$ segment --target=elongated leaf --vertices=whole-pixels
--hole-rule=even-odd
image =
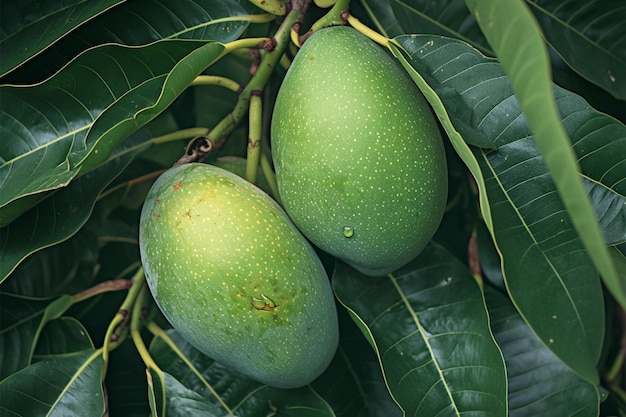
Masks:
[[[487,313],[481,291],[468,270],[442,247],[432,241],[415,260],[388,276],[373,278],[366,277],[342,263],[338,263],[333,274],[333,288],[339,300],[352,314],[375,346],[390,392],[406,415],[443,416],[461,416],[469,412],[506,416],[506,376],[502,356],[490,332]]]
[[[337,417],[397,417],[402,416],[402,411],[393,400],[388,392],[375,351],[344,309],[339,309],[340,342],[337,354],[325,372],[311,384],[329,404]]]
[[[15,297],[0,295],[0,321],[1,325],[0,330],[0,380],[29,365],[43,327],[49,321],[59,317],[73,304],[70,296],[62,296],[52,302],[33,301]]]
[[[81,55],[53,78],[42,84],[30,87],[0,86],[0,132],[5,139],[0,144],[0,207],[24,196],[65,186],[80,172],[91,170],[103,162],[114,147],[157,115],[177,97],[199,73],[219,57],[224,48],[221,44],[189,41],[163,41],[139,48],[107,45],[93,49]]]
[[[504,272],[509,292],[522,315],[539,336],[559,357],[580,374],[592,381],[597,381],[595,363],[600,351],[603,328],[603,301],[597,273],[567,215],[548,170],[536,145],[506,76],[496,61],[486,58],[469,46],[459,41],[430,37],[413,36],[396,38],[410,58],[404,64],[418,84],[424,82],[438,93],[446,111],[440,115],[445,125],[451,122],[469,144],[481,148],[472,148],[473,156],[461,155],[475,175],[480,178],[481,206],[485,220],[495,238],[495,242],[503,258]],[[565,126],[572,131],[582,160],[586,152],[596,153],[596,164],[590,164],[583,173],[601,183],[603,175],[613,174],[612,166],[598,165],[602,150],[623,142],[624,127],[611,118],[593,111],[580,99],[560,89],[555,89]],[[601,138],[580,127],[586,123],[604,127],[609,136]],[[581,340],[587,340],[587,355],[579,344]],[[585,150],[585,137],[590,137],[590,147]],[[614,155],[606,155],[606,160],[613,160]],[[567,326],[558,321],[567,319]],[[480,165],[476,175],[476,161]],[[619,183],[611,181],[612,188]]]
[[[558,415],[567,416],[593,417],[598,415],[600,396],[596,387],[576,375],[549,350],[536,337],[506,298],[491,288],[487,288],[485,292],[495,338],[503,352],[507,368],[509,387],[509,405],[510,417],[540,416],[554,416],[557,409]]]
[[[317,417],[334,415],[327,403],[310,387],[288,390],[272,388],[253,381],[215,362],[195,349],[174,330],[169,330],[166,334],[175,344],[175,349],[158,336],[150,346],[150,352],[157,365],[165,372],[177,379],[184,387],[200,396],[204,402],[215,406],[220,405],[223,415],[233,415],[251,417],[271,415],[301,417]],[[165,391],[175,388],[167,385],[166,379]]]
[[[579,175],[578,165],[567,134],[561,122],[556,104],[550,76],[550,65],[546,48],[537,23],[522,0],[502,0],[495,2],[487,0],[465,0],[474,15],[494,50],[502,67],[509,76],[513,90],[518,98],[527,121],[534,135],[534,139],[548,168],[559,195],[587,252],[602,276],[607,280],[617,281],[617,274],[606,246],[589,198],[587,196]],[[592,382],[597,380],[596,372],[582,374]]]
[[[626,99],[626,32],[624,28],[624,18],[626,14],[626,4],[619,0],[602,1],[598,0],[526,0],[542,28],[546,40],[573,69],[585,78],[600,86],[615,97],[623,100]]]
[[[49,247],[40,251],[29,258],[9,275],[0,288],[0,292],[30,298],[44,299],[67,294],[77,293],[94,282],[94,270],[98,262],[98,243],[96,234],[88,227],[84,227],[75,236],[63,243]],[[77,222],[80,218],[75,214],[72,218]],[[16,240],[7,239],[9,245]],[[9,226],[8,231],[16,226]],[[61,207],[56,208],[62,211]]]
[[[389,37],[393,37],[405,34],[415,34],[419,33],[446,36],[461,39],[488,54],[493,55],[489,45],[471,13],[467,9],[463,0],[440,0],[435,2],[427,0],[361,0],[360,2],[366,9],[370,18],[374,21],[380,31]]]
[[[32,253],[64,241],[75,234],[85,223],[91,214],[97,198],[100,194],[128,165],[137,155],[146,150],[149,144],[142,144],[142,137],[119,146],[109,158],[108,162],[102,165],[98,169],[81,176],[67,187],[53,194],[47,199],[26,213],[17,220],[0,230],[0,282],[10,275],[19,263]],[[47,288],[41,288],[39,295]],[[25,275],[19,274],[17,278]]]
[[[49,321],[43,328],[38,338],[33,356],[33,360],[39,361],[57,356],[77,353],[94,348],[94,345],[85,328],[79,321],[72,317],[61,317],[58,319]]]
[[[2,58],[0,62],[0,77],[26,62],[82,24],[116,5],[125,2],[118,0],[107,0],[91,2],[76,0],[57,2],[48,1],[43,3],[33,0],[23,0],[15,2],[7,1],[0,2],[0,50],[2,50]]]
[[[71,416],[100,417],[104,414],[105,408],[104,396],[101,382],[104,364],[101,351],[92,349],[73,355],[60,357],[36,363],[0,382],[0,395],[3,412],[9,415],[26,416]]]
[[[5,82],[23,84],[43,80],[57,71],[64,65],[83,51],[98,45],[109,43],[138,46],[165,39],[213,40],[225,43],[237,39],[249,25],[250,15],[240,4],[233,0],[133,0],[124,3],[93,20],[70,34],[19,70],[9,75]]]

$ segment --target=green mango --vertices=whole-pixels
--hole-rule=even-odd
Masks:
[[[193,163],[171,168],[161,175],[151,187],[141,212],[139,241],[141,257],[148,285],[158,306],[174,328],[195,347],[211,358],[257,381],[279,388],[293,388],[308,384],[326,368],[334,356],[338,343],[337,313],[327,274],[315,251],[276,203],[260,189],[234,174],[223,169],[205,164]]]
[[[318,30],[302,45],[289,68],[277,95],[271,125],[271,144],[280,195],[286,211],[303,234],[318,247],[343,260],[364,274],[376,276],[388,274],[416,257],[435,233],[441,221],[447,200],[447,166],[444,146],[436,121],[428,104],[409,76],[387,52],[351,27],[332,27]]]

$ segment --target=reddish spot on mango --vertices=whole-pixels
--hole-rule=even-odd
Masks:
[[[180,182],[179,182],[175,184],[174,183],[173,188],[174,190],[178,190],[182,187],[182,183]]]

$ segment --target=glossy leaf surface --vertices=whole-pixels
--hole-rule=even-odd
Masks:
[[[102,390],[101,380],[103,369],[103,361],[101,351],[89,350],[76,354],[38,362],[0,382],[0,397],[2,401],[3,411],[11,415],[26,416],[52,415],[57,416],[79,415],[89,417],[102,416],[105,410],[104,394]]]
[[[4,1],[0,4],[0,46],[3,58],[0,62],[0,77],[26,62],[82,24],[110,8],[124,2],[119,0],[109,0],[90,2],[75,0],[61,2],[59,1],[39,2],[31,0],[23,0],[18,2]]]
[[[592,417],[598,415],[600,396],[596,387],[579,377],[566,366],[548,349],[536,337],[510,302],[501,294],[492,289],[487,289],[485,293],[489,309],[494,336],[502,350],[506,362],[509,385],[509,417],[540,416],[554,416],[557,409],[559,415],[568,416]]]
[[[156,338],[150,348],[150,353],[163,372],[178,380],[182,386],[175,384],[171,387],[181,390],[181,386],[195,394],[189,400],[201,402],[203,408],[219,409],[222,415],[264,416],[273,413],[277,416],[309,417],[334,416],[333,412],[325,401],[309,386],[293,390],[283,390],[260,384],[229,369],[215,362],[198,351],[172,329],[165,334],[175,343],[175,349],[162,338]],[[172,400],[168,395],[169,384],[165,378],[165,403]]]
[[[483,198],[481,207],[486,222],[495,234],[496,245],[503,257],[505,278],[510,294],[523,316],[546,344],[550,344],[557,355],[580,373],[592,380],[596,378],[595,363],[599,353],[603,331],[602,294],[597,274],[564,209],[549,171],[537,147],[507,78],[497,62],[486,58],[469,46],[458,41],[432,37],[408,36],[396,38],[409,55],[405,65],[419,85],[421,76],[427,85],[422,87],[436,91],[443,107],[438,109],[442,120],[463,134],[462,140],[468,144],[455,144],[458,148],[469,145],[472,155],[462,155],[478,181]],[[598,122],[617,133],[608,143],[617,145],[623,141],[624,126],[613,119],[591,110],[577,97],[561,90],[556,90],[565,124],[572,129],[572,136],[582,144],[586,134],[579,127],[582,120]],[[572,341],[586,340],[589,347],[585,356]],[[597,136],[596,147],[603,149],[608,138]],[[567,326],[551,318],[555,315],[568,318]],[[606,174],[607,165],[593,165]],[[540,295],[550,291],[549,303]],[[590,173],[600,184],[602,176]],[[616,199],[623,199],[619,192],[615,192]],[[459,136],[451,135],[452,140],[458,140]],[[546,229],[547,224],[556,229]]]
[[[499,62],[509,78],[512,89],[519,101],[527,122],[534,136],[534,140],[542,156],[556,187],[557,192],[586,251],[601,275],[612,282],[617,279],[617,274],[603,239],[593,208],[578,174],[579,168],[567,133],[560,120],[551,78],[551,72],[547,49],[537,23],[521,0],[501,0],[497,2],[486,0],[466,0],[468,6],[477,19],[481,29],[496,53]],[[597,381],[596,371],[578,369],[590,381]],[[512,14],[515,19],[508,19]]]
[[[198,74],[219,57],[224,48],[221,44],[189,41],[162,41],[140,48],[107,45],[93,49],[81,55],[53,78],[42,84],[31,87],[0,86],[0,123],[2,136],[9,139],[0,143],[0,208],[22,197],[65,186],[80,172],[91,170],[106,160],[109,153],[120,142],[156,116],[178,96]]]
[[[42,80],[56,72],[64,65],[83,51],[98,45],[113,43],[125,45],[140,46],[164,39],[210,40],[226,43],[237,39],[248,26],[250,17],[244,8],[234,0],[168,0],[164,1],[146,0],[134,0],[125,2],[92,20],[88,24],[70,33],[53,46],[49,48],[18,71],[7,76],[7,82],[23,84]]]
[[[137,141],[131,140],[121,145],[110,155],[109,159],[95,170],[82,175],[68,186],[52,194],[45,200],[34,207],[8,226],[0,229],[0,283],[4,280],[27,256],[39,250],[64,241],[75,234],[85,223],[91,214],[95,203],[100,194],[128,165],[137,155],[146,149],[147,145],[142,143],[141,137]],[[41,295],[46,289],[41,287],[36,290],[36,295]],[[18,279],[24,274],[18,274],[14,279]],[[14,182],[19,182],[19,179],[12,178]],[[54,295],[49,292],[47,296]],[[61,284],[58,280],[55,284]]]
[[[338,263],[333,274],[333,288],[339,300],[350,312],[375,347],[390,391],[393,397],[407,415],[461,416],[469,411],[497,415],[506,415],[506,377],[502,356],[490,332],[486,309],[480,289],[467,269],[438,244],[431,243],[414,261],[388,276],[368,278],[342,263]]]
[[[0,329],[0,365],[0,380],[30,365],[34,351],[43,327],[48,321],[60,317],[71,305],[73,300],[68,296],[63,296],[52,302],[33,301],[15,297],[0,295],[0,321],[2,325]]]
[[[571,67],[581,75],[604,89],[615,97],[623,100],[626,99],[626,32],[624,28],[624,17],[626,13],[626,4],[619,0],[604,1],[600,0],[585,1],[581,0],[527,0],[527,4],[541,26],[547,41]]]

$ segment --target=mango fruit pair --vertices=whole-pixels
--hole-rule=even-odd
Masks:
[[[441,219],[447,195],[446,159],[437,125],[424,99],[408,76],[388,54],[350,27],[335,27],[320,30],[307,40],[295,58],[280,89],[274,108],[271,130],[272,149],[279,189],[286,212],[261,190],[224,169],[197,163],[174,167],[157,179],[147,196],[140,219],[140,251],[149,288],[163,314],[190,343],[210,357],[258,381],[275,387],[292,388],[308,384],[330,364],[338,344],[337,315],[328,277],[314,249],[305,238],[368,275],[387,274],[414,258],[431,238]]]

